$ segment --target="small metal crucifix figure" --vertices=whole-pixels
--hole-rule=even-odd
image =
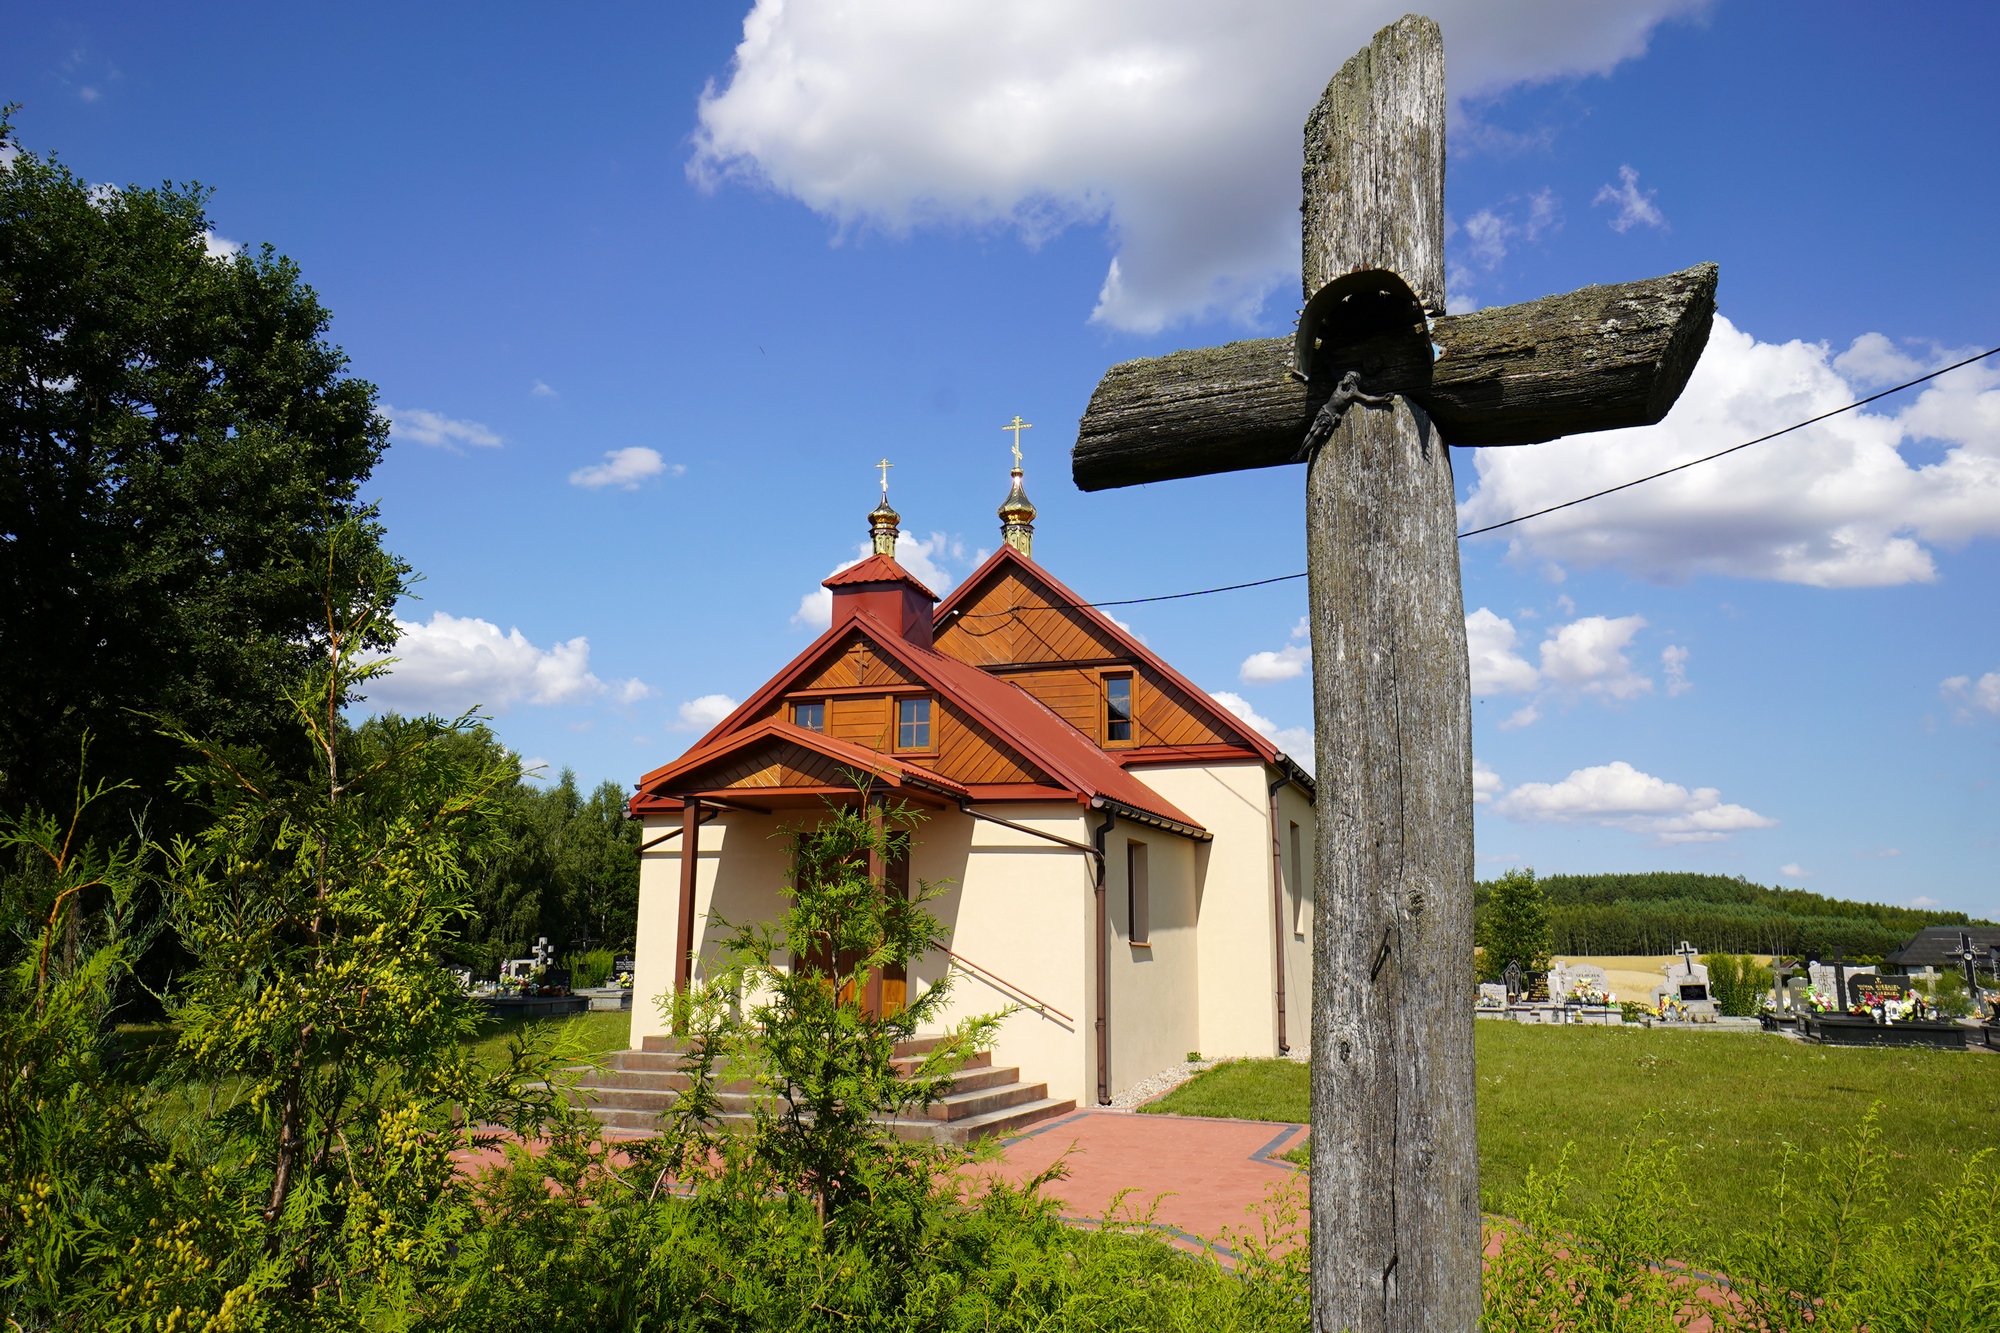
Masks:
[[[1450,446],[1520,445],[1661,420],[1681,392],[1709,336],[1717,271],[1713,265],[1456,317],[1445,314],[1444,191],[1446,100],[1442,35],[1434,20],[1410,14],[1381,31],[1334,76],[1305,122],[1302,274],[1305,305],[1294,337],[1245,341],[1116,365],[1102,379],[1079,426],[1072,477],[1086,491],[1304,461],[1318,780],[1312,1042],[1311,1274],[1314,1327],[1363,1333],[1472,1333],[1480,1316],[1480,1227],[1472,1018],[1464,981],[1473,973],[1471,703]]]

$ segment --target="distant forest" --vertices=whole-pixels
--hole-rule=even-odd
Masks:
[[[1959,912],[1928,911],[1841,900],[1801,890],[1764,886],[1736,877],[1680,872],[1635,874],[1555,875],[1537,879],[1547,904],[1552,955],[1657,955],[1670,952],[1684,939],[1705,952],[1822,955],[1843,951],[1850,957],[1878,959],[1895,950],[1923,926],[1987,924]],[[1475,918],[1483,918],[1491,881],[1475,884]]]

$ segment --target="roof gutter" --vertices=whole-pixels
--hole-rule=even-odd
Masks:
[[[1105,840],[1117,819],[1117,804],[1099,799],[1091,803],[1105,810],[1106,820],[1094,833],[1096,864],[1094,904],[1096,1015],[1094,1022],[1096,1041],[1097,1100],[1099,1105],[1109,1105],[1111,1100],[1110,1032],[1108,1018],[1110,997],[1109,978],[1109,929],[1106,890]]]
[[[1197,841],[1212,841],[1214,835],[1206,829],[1152,813],[1103,796],[1093,796],[1090,801],[1091,808],[1103,810],[1132,822],[1173,832]]]
[[[1277,752],[1275,764],[1286,774],[1286,781],[1299,788],[1309,801],[1316,799],[1316,778],[1283,752]]]

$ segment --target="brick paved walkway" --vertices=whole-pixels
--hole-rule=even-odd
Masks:
[[[1087,1110],[1041,1124],[1006,1143],[998,1175],[1013,1182],[1027,1179],[1067,1154],[1068,1177],[1044,1188],[1063,1203],[1065,1216],[1080,1219],[1105,1218],[1120,1191],[1128,1191],[1120,1212],[1144,1214],[1158,1200],[1153,1219],[1187,1242],[1218,1236],[1225,1228],[1243,1229],[1251,1225],[1251,1211],[1261,1205],[1275,1183],[1303,1181],[1303,1171],[1277,1156],[1302,1144],[1305,1125]]]

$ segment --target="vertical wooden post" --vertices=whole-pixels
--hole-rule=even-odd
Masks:
[[[1421,408],[1399,397],[1388,408],[1352,408],[1307,469],[1308,550],[1319,780],[1312,1076],[1311,1256],[1314,1327],[1356,1333],[1473,1333],[1480,1314],[1480,1251],[1472,1035],[1472,826],[1469,682],[1449,451]],[[1435,314],[1443,299],[1442,196],[1445,120],[1442,38],[1433,21],[1411,15],[1383,30],[1333,78],[1307,125],[1304,266],[1308,294],[1336,275],[1365,267],[1394,270]]]
[[[676,997],[686,993],[691,986],[694,946],[694,919],[698,865],[700,813],[699,798],[684,797],[680,856],[680,888],[675,987]]]
[[[881,969],[871,968],[864,984],[863,1003],[864,1012],[879,1018],[883,1016],[882,1001],[883,979]],[[877,845],[871,844],[868,857],[867,872],[871,884],[883,892],[887,891],[887,862]],[[868,823],[873,835],[878,839],[884,831],[883,799],[871,790],[865,797]]]

